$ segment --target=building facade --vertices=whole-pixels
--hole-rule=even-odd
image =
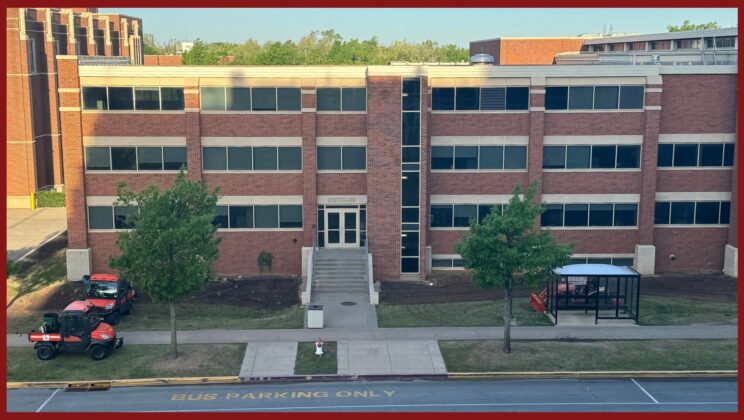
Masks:
[[[127,63],[142,64],[142,27],[140,19],[118,14],[99,14],[96,9],[14,8],[7,8],[6,58],[7,80],[6,146],[7,150],[6,167],[7,207],[31,207],[31,193],[41,189],[61,189],[64,183],[62,143],[60,137],[59,94],[56,55],[77,55],[83,57],[115,57]]]
[[[563,242],[573,242],[576,262],[604,262],[633,266],[643,274],[724,270],[736,276],[737,240],[736,211],[737,70],[735,66],[592,66],[582,65],[502,66],[480,65],[298,66],[181,66],[165,67],[90,65],[71,55],[58,57],[60,105],[68,215],[68,275],[72,280],[88,272],[107,272],[118,229],[126,229],[125,214],[135,210],[115,206],[117,184],[123,180],[136,190],[152,183],[166,189],[184,166],[190,179],[205,181],[210,188],[221,187],[215,222],[222,240],[216,271],[225,276],[258,274],[257,256],[264,251],[274,255],[274,273],[301,274],[305,256],[315,241],[322,247],[369,247],[376,281],[419,278],[434,270],[460,270],[463,263],[453,248],[472,218],[481,218],[508,202],[514,186],[539,181],[539,197],[547,209],[537,224]]]

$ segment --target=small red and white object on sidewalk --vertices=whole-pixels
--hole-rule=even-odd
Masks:
[[[320,337],[319,337],[315,344],[316,349],[315,354],[319,356],[323,355],[324,354],[323,349],[323,342]]]

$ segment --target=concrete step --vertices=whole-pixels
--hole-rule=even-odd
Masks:
[[[367,278],[358,276],[357,277],[341,276],[335,276],[337,277],[329,276],[318,276],[313,279],[314,282],[323,282],[328,281],[332,282],[355,283],[367,283]]]
[[[313,287],[327,286],[350,287],[358,287],[356,286],[367,288],[369,284],[361,282],[344,282],[324,281],[319,282],[314,282]]]
[[[323,269],[332,270],[346,270],[353,271],[351,270],[360,271],[366,271],[366,265],[362,264],[349,264],[333,263],[317,264],[317,263],[312,267],[316,270],[325,270]]]
[[[363,293],[368,291],[368,289],[364,288],[334,287],[317,287],[312,290],[312,294],[321,293],[333,292],[342,293]]]

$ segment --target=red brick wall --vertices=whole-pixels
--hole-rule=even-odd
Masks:
[[[303,195],[303,175],[299,173],[295,174],[277,173],[278,174],[266,173],[243,173],[239,174],[231,173],[203,173],[202,177],[211,189],[218,186],[220,187],[220,195]]]
[[[429,122],[429,136],[483,136],[506,135],[520,135],[525,136],[529,134],[529,114],[525,112],[517,114],[462,113],[432,113]]]
[[[731,75],[663,75],[663,84],[660,132],[665,134],[680,133],[731,133],[736,132],[737,86],[737,74]]]
[[[317,137],[330,136],[342,136],[367,137],[367,115],[363,114],[352,114],[348,115],[338,114],[316,114],[317,132]]]
[[[267,231],[265,232],[219,232],[217,236],[223,238],[219,248],[220,256],[214,266],[216,273],[223,276],[254,275],[259,273],[259,267],[257,261],[258,256],[262,251],[270,252],[273,256],[273,266],[272,273],[279,274],[301,274],[301,251],[303,232],[299,231],[274,232]]]
[[[542,178],[542,190],[543,194],[562,194],[567,192],[568,185],[570,187],[570,192],[578,194],[639,194],[641,187],[641,172],[552,172],[544,172]]]
[[[83,128],[83,136],[152,136],[156,137],[165,136],[186,136],[185,113],[166,114],[154,113],[150,114],[142,113],[132,113],[86,112],[82,114]]]
[[[89,173],[85,175],[85,189],[88,196],[117,196],[117,187],[120,182],[126,182],[129,188],[135,191],[141,191],[148,185],[153,184],[157,186],[162,190],[170,188],[175,180],[176,174],[165,173],[131,174],[133,173],[122,174],[118,174],[114,171],[109,174],[101,174]]]
[[[224,114],[201,114],[201,135],[205,137],[287,137],[300,137],[302,133],[302,114],[296,114]]]
[[[317,194],[322,195],[366,195],[368,186],[367,174],[363,173],[317,173]]]
[[[455,245],[467,230],[436,230],[428,229],[428,235],[430,239],[432,254],[455,254],[454,247]]]
[[[638,135],[644,133],[644,126],[645,118],[643,112],[607,112],[577,113],[545,112],[545,135]]]
[[[549,38],[541,39],[537,38],[517,39],[505,38],[501,40],[500,53],[500,65],[507,65],[551,64],[555,55],[562,52],[578,52],[584,40],[575,38]]]
[[[182,64],[182,57],[178,55],[144,55],[144,60],[143,64],[153,66],[176,66]]]
[[[475,173],[469,173],[455,172],[451,173],[439,172],[432,172],[430,175],[430,194],[441,195],[482,194],[511,194],[516,183],[526,187],[528,175],[527,172],[509,172],[499,173],[495,172]]]
[[[731,191],[732,170],[728,169],[720,170],[658,170],[656,175],[657,183],[657,191],[662,192],[724,192]]]
[[[728,231],[727,227],[715,227],[707,228],[696,227],[692,228],[655,228],[654,233],[654,243],[656,247],[656,273],[692,271],[704,271],[708,270],[718,272],[723,269],[724,255],[724,248],[727,241]],[[677,258],[673,260],[669,256],[673,254]]]

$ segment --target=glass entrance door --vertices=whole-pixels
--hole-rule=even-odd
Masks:
[[[325,246],[329,248],[340,247],[359,247],[359,209],[326,209],[325,214]]]

